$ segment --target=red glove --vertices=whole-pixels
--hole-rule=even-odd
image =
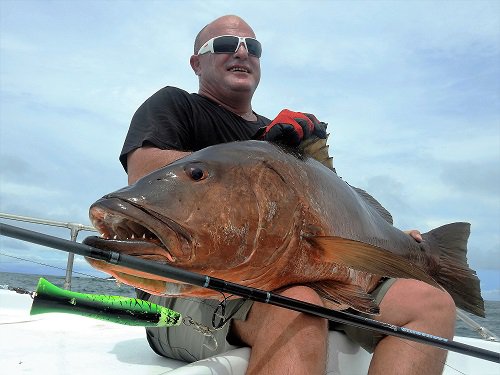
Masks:
[[[278,115],[268,126],[260,129],[253,138],[273,142],[279,142],[291,146],[298,146],[302,140],[308,139],[311,135],[315,135],[320,138],[325,139],[326,137],[326,123],[318,121],[315,116],[311,114],[291,111],[287,109],[283,109]]]

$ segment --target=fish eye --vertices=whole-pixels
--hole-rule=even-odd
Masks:
[[[187,175],[192,179],[195,181],[199,181],[205,179],[208,175],[203,169],[198,166],[188,166],[185,170]]]

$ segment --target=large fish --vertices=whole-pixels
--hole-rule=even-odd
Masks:
[[[362,312],[377,313],[378,307],[369,295],[381,276],[414,278],[445,289],[450,293],[459,307],[483,317],[484,308],[477,276],[467,265],[466,254],[470,225],[466,223],[449,224],[423,234],[424,241],[419,243],[393,226],[390,214],[373,198],[364,191],[352,187],[315,159],[263,141],[246,141],[215,145],[191,154],[144,177],[135,184],[105,196],[90,207],[90,219],[102,236],[86,238],[85,244],[172,265],[187,270],[270,291],[294,284],[306,285],[318,291],[329,308],[342,309],[350,307]],[[217,292],[89,259],[93,266],[112,275],[118,280],[154,294],[216,298],[221,295]]]

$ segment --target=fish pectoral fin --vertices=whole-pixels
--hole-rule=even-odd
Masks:
[[[360,312],[371,314],[379,314],[379,308],[372,296],[365,292],[359,285],[343,283],[343,282],[331,280],[326,280],[308,284],[306,285],[315,290],[325,302],[325,307],[331,308],[335,310],[344,310],[348,308],[352,308]]]
[[[315,248],[319,252],[316,256],[320,258],[321,262],[329,262],[349,267],[359,271],[386,277],[405,278],[417,279],[439,288],[441,288],[434,279],[420,267],[401,256],[376,246],[357,241],[334,236],[319,236],[306,238]]]

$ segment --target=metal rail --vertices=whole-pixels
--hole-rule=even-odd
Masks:
[[[77,223],[56,221],[36,218],[25,216],[16,215],[4,213],[0,213],[0,219],[5,219],[26,222],[37,224],[66,228],[70,230],[70,235],[71,241],[77,242],[76,241],[79,231],[87,231],[98,232],[94,227]],[[74,257],[74,253],[69,253],[67,262],[65,280],[64,285],[64,289],[69,290],[71,289],[71,282],[73,269]]]
[[[466,325],[486,340],[490,341],[499,342],[500,340],[498,336],[497,336],[486,328],[475,321],[467,315],[463,310],[457,309],[456,313],[457,317],[463,321]]]

